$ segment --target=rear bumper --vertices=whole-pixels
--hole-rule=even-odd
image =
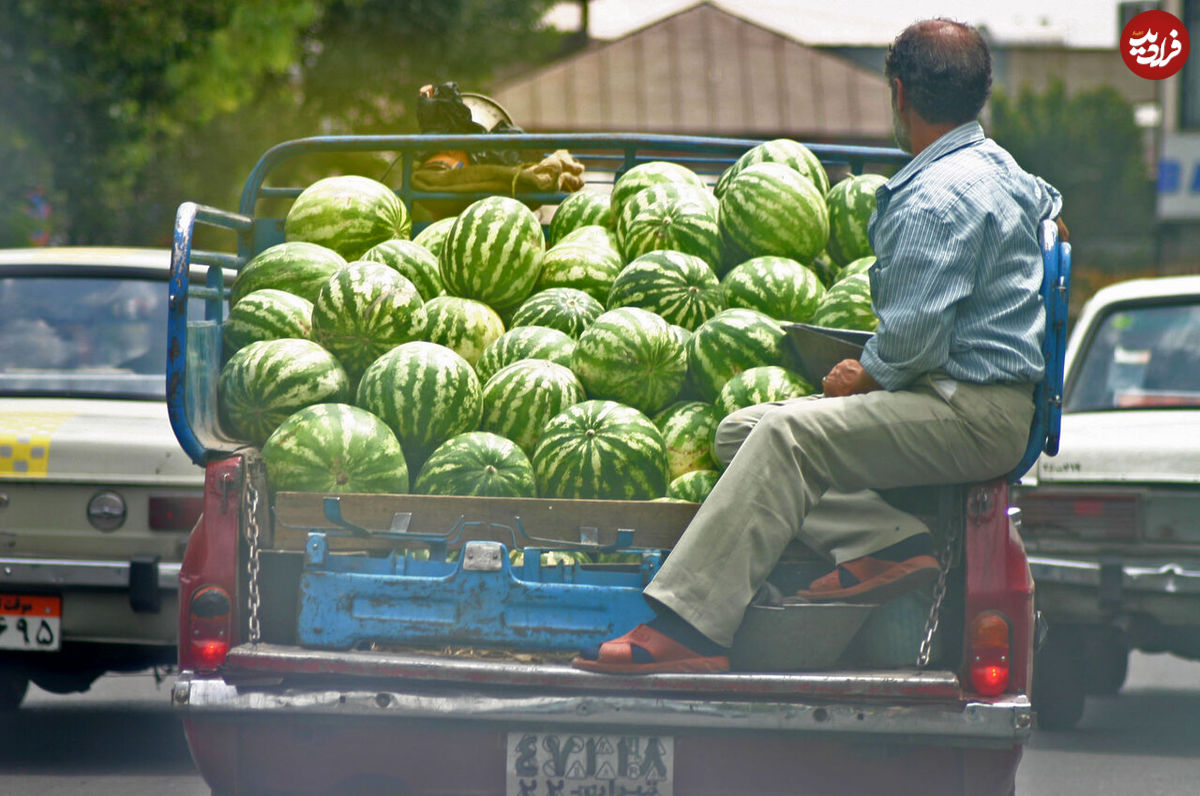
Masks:
[[[1092,556],[1044,555],[1029,555],[1030,568],[1037,586],[1037,605],[1052,621],[1093,624],[1108,624],[1122,617],[1143,617],[1167,627],[1200,627],[1200,562],[1180,559],[1149,561],[1142,559],[1130,562],[1112,553]]]
[[[151,562],[52,558],[0,557],[0,588],[10,589],[23,587],[52,588],[130,588],[131,581],[144,576],[138,569],[151,566]],[[176,562],[155,562],[150,580],[160,589],[174,591],[178,589],[180,564]]]

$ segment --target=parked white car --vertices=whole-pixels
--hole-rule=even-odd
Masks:
[[[1115,693],[1124,682],[1129,650],[1164,651],[1200,660],[1200,275],[1126,281],[1100,290],[1084,305],[1066,351],[1065,390],[1060,451],[1055,458],[1043,457],[1018,494],[1025,540],[1036,585],[1037,605],[1048,625],[1047,640],[1035,659],[1034,702],[1042,726],[1066,728],[1079,721],[1087,694]]]
[[[172,433],[165,404],[166,328],[169,264],[168,250],[62,247],[0,250],[0,710],[18,708],[30,680],[49,692],[84,691],[105,672],[172,664],[176,656],[176,596],[179,566],[188,537],[201,509],[203,470],[188,459]]]

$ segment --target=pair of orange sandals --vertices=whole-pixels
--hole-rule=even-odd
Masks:
[[[571,664],[576,668],[592,672],[611,674],[689,673],[721,673],[730,669],[729,656],[701,654],[648,625],[640,624],[628,633],[600,645],[596,657],[577,656]],[[809,589],[796,592],[798,598],[813,602],[881,603],[921,587],[936,578],[939,568],[937,560],[931,555],[918,555],[899,562],[889,561],[867,556],[849,561],[811,583]],[[639,648],[640,654],[635,655],[634,648]]]

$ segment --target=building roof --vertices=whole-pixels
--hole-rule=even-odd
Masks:
[[[613,41],[600,43],[565,59],[533,71],[493,89],[491,95],[508,110],[516,124],[531,132],[577,131],[598,132],[616,131],[764,137],[785,136],[808,141],[891,142],[892,125],[888,91],[884,76],[734,14],[710,2],[701,2]]]

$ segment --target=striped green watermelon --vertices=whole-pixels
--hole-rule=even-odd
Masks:
[[[672,479],[692,470],[715,469],[719,466],[713,451],[713,441],[717,426],[723,416],[712,403],[700,401],[679,401],[662,410],[652,418],[662,434],[669,458],[669,472]]]
[[[714,401],[729,378],[747,369],[765,365],[776,365],[781,361],[785,332],[777,321],[758,311],[742,308],[732,308],[719,313],[696,328],[688,345],[689,378],[703,400]]]
[[[540,496],[548,498],[648,500],[664,495],[667,487],[668,461],[661,434],[652,422],[638,410],[613,401],[589,400],[571,406],[548,422],[532,458]]]
[[[489,306],[476,300],[453,296],[439,296],[425,303],[424,307],[428,320],[425,339],[453,350],[474,366],[486,348],[505,332],[505,327],[499,315]]]
[[[831,285],[836,281],[840,267],[829,255],[828,252],[824,250],[814,258],[809,267],[813,271],[824,286],[827,287]]]
[[[310,339],[312,335],[311,317],[313,306],[310,301],[285,291],[267,288],[249,293],[230,309],[222,330],[223,346],[226,357],[252,341],[291,338]]]
[[[402,449],[392,430],[380,419],[366,410],[344,403],[322,403],[306,407],[291,415],[278,426],[262,446],[262,454],[267,470],[269,484],[273,490],[331,493],[406,493],[409,488],[409,473]]]
[[[684,252],[699,257],[715,268],[720,262],[722,255],[722,239],[718,221],[718,204],[714,196],[706,190],[688,185],[667,184],[648,188],[636,194],[627,201],[620,220],[617,234],[623,256],[627,262],[652,251],[667,249]]]
[[[634,307],[622,307],[605,312],[580,335],[572,359],[572,367],[591,398],[614,400],[645,412],[655,412],[669,404],[679,392],[687,373],[687,359],[684,348],[670,331],[670,324],[654,313]]]
[[[479,428],[510,439],[531,456],[548,421],[566,408],[585,399],[584,387],[568,367],[543,359],[523,359],[504,367],[488,379],[482,391],[483,409]]]
[[[682,345],[686,346],[692,335],[692,331],[677,324],[671,324],[670,329],[673,335]]]
[[[619,254],[619,245],[615,229],[602,225],[586,225],[575,229],[560,238],[555,245],[574,244],[579,244],[604,248],[611,248]]]
[[[887,178],[877,174],[849,175],[834,185],[825,197],[828,208],[830,232],[827,249],[836,264],[844,265],[854,260],[873,254],[867,234],[868,223],[877,205],[876,190],[887,182]]]
[[[500,312],[517,306],[531,293],[538,277],[545,246],[544,236],[538,219],[530,209],[516,199],[500,196],[490,196],[472,203],[458,217],[446,237],[440,260],[440,273],[448,294],[480,300]]]
[[[418,291],[412,282],[390,267],[381,263],[356,261],[340,269],[325,283],[313,304],[312,316],[313,338],[341,361],[351,379],[356,380],[371,362],[384,352],[401,343],[421,338],[426,329],[427,317]]]
[[[808,263],[824,248],[829,240],[829,217],[824,198],[811,180],[785,165],[770,162],[748,165],[731,178],[720,200],[719,219],[722,233],[729,243],[749,256],[776,255]]]
[[[877,259],[874,255],[859,258],[848,263],[838,272],[837,279],[839,280],[857,273],[868,273],[871,266],[875,263]]]
[[[348,401],[351,396],[351,381],[336,357],[312,340],[290,339],[254,341],[235,352],[221,370],[218,380],[219,415],[222,429],[233,438],[261,446],[279,424],[304,407],[319,403]]]
[[[557,207],[548,227],[547,236],[549,245],[554,246],[567,234],[583,226],[596,225],[612,227],[614,223],[609,194],[584,188],[567,196]]]
[[[393,239],[377,244],[362,255],[361,260],[382,263],[391,267],[408,279],[415,285],[423,301],[427,301],[445,292],[441,281],[437,256],[420,244],[409,240]]]
[[[512,327],[486,348],[475,365],[476,372],[482,384],[502,368],[523,359],[544,359],[569,367],[576,343],[574,339],[560,330],[537,326]]]
[[[514,313],[510,321],[510,327],[539,326],[558,329],[575,339],[604,312],[604,307],[599,301],[583,291],[567,287],[556,287],[540,291],[527,298]]]
[[[569,236],[547,250],[543,258],[539,276],[534,288],[535,292],[557,287],[568,287],[584,291],[599,301],[605,301],[612,283],[623,266],[624,261],[608,232],[597,226],[579,228],[580,235]],[[603,230],[603,235],[590,235],[583,231],[592,229]]]
[[[394,238],[410,238],[411,221],[406,207],[391,188],[373,179],[358,175],[339,175],[318,180],[303,190],[287,213],[284,224],[286,240],[313,242],[335,250],[349,261],[355,260],[376,244]]]
[[[433,254],[436,258],[440,257],[445,239],[456,220],[456,216],[449,216],[431,222],[424,227],[411,239]]]
[[[755,163],[770,162],[780,163],[790,167],[809,178],[823,195],[829,191],[830,184],[827,172],[816,155],[805,145],[790,139],[774,139],[753,147],[745,153],[728,169],[722,174],[713,191],[718,197],[722,196],[730,180],[746,167]]]
[[[749,406],[811,395],[816,390],[810,383],[798,374],[779,366],[760,366],[745,370],[731,377],[723,386],[715,401],[717,409],[722,417]]]
[[[706,499],[718,480],[720,475],[718,471],[710,469],[689,471],[671,480],[668,486],[667,496],[673,499],[697,503],[701,503]]]
[[[482,409],[481,388],[478,379],[468,362],[449,348],[425,341],[414,341],[399,345],[381,356],[368,367],[359,382],[355,404],[377,415],[392,428],[403,447],[409,466],[418,470],[430,452],[450,437],[477,428]]]
[[[310,302],[314,301],[321,287],[335,271],[347,264],[346,259],[332,249],[313,243],[296,241],[277,244],[264,250],[249,260],[236,275],[231,289],[230,304],[234,307],[246,294],[266,288],[283,290],[305,298]]]
[[[483,431],[474,431],[457,435],[445,441],[433,451],[423,465],[414,483],[414,492],[419,494],[440,495],[462,495],[492,497],[538,497],[533,469],[528,457],[514,442],[501,436]]]
[[[871,298],[869,277],[867,273],[858,272],[838,281],[827,290],[812,318],[811,323],[815,325],[836,328],[867,331],[873,331],[879,323],[874,313]]]
[[[703,180],[689,168],[675,162],[658,160],[645,162],[634,166],[619,176],[613,185],[610,201],[613,218],[619,222],[625,203],[638,192],[653,185],[672,183],[686,184],[706,189]]]
[[[810,319],[825,291],[825,287],[814,272],[795,260],[773,256],[761,256],[748,260],[729,271],[721,280],[721,286],[728,306],[754,309],[780,321],[806,322]]]
[[[638,307],[655,313],[671,324],[690,330],[725,308],[725,298],[718,279],[707,263],[699,257],[678,251],[660,250],[642,255],[628,264],[615,279],[605,305],[610,309],[627,306]]]

